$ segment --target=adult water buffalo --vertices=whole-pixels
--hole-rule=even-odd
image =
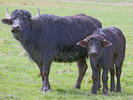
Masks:
[[[7,8],[6,14],[6,18],[1,20],[4,24],[12,25],[12,29],[11,31],[13,34],[14,38],[16,38],[22,45],[27,52],[29,56],[38,66],[40,70],[40,74],[42,77],[42,81],[43,81],[41,90],[45,92],[46,93],[50,91],[51,89],[48,78],[49,76],[50,66],[52,61],[61,62],[70,62],[77,61],[79,73],[77,81],[74,87],[75,88],[80,88],[80,85],[87,68],[86,60],[87,54],[87,50],[81,47],[76,45],[78,41],[83,39],[87,36],[94,32],[98,27],[100,28],[102,27],[101,22],[94,18],[83,14],[72,16],[59,17],[59,16],[45,14],[40,16],[40,12],[38,8],[38,12],[36,16],[32,17],[30,12],[25,10],[15,10],[11,13],[11,17],[8,13],[8,9]]]

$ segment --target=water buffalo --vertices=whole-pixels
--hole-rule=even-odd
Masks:
[[[98,85],[98,81],[100,78],[100,71],[102,67],[103,69],[102,77],[103,85],[103,94],[107,95],[108,93],[107,81],[108,79],[108,70],[110,70],[111,78],[111,84],[110,91],[115,91],[114,74],[115,74],[114,67],[115,65],[116,69],[116,75],[117,79],[116,92],[121,92],[120,78],[121,74],[122,66],[125,55],[125,51],[126,41],[124,36],[121,30],[115,27],[107,27],[109,28],[100,29],[96,30],[92,35],[86,37],[86,39],[82,40],[76,44],[79,45],[83,47],[88,49],[88,55],[90,58],[91,65],[93,73],[92,74],[93,83],[92,90],[92,94],[96,94],[97,93]]]
[[[31,16],[31,12],[24,10],[17,10],[19,9],[14,10],[11,14],[11,17],[8,13],[8,9],[7,8],[6,14],[6,18],[2,19],[2,22],[9,25],[12,25],[12,29],[11,31],[13,34],[14,38],[18,40],[22,45],[23,47],[27,52],[29,56],[38,66],[40,70],[40,74],[42,77],[42,86],[41,90],[45,92],[46,93],[50,91],[51,89],[48,78],[49,76],[50,66],[52,62],[52,61],[61,62],[72,62],[77,61],[79,74],[75,85],[74,88],[80,88],[80,85],[87,68],[86,60],[87,54],[87,50],[81,47],[76,45],[76,43],[80,40],[93,33],[97,28],[101,28],[102,26],[101,22],[98,20],[92,17],[88,16],[84,14],[80,14],[73,16],[67,16],[61,17],[53,15],[46,14],[40,15],[40,12],[38,8],[38,12],[36,16]]]

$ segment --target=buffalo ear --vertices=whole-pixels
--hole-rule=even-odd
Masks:
[[[11,19],[5,19],[7,18],[3,19],[2,20],[1,19],[2,23],[10,25],[12,25],[12,23],[13,23]]]
[[[105,39],[102,41],[102,46],[105,47],[111,46],[113,44]]]
[[[88,44],[88,42],[83,40],[80,41],[76,44],[85,48],[87,48]]]

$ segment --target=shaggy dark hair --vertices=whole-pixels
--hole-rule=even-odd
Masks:
[[[92,90],[92,94],[96,94],[98,89],[100,89],[100,76],[101,68],[103,68],[102,78],[103,84],[103,94],[105,94],[105,96],[108,92],[107,79],[108,81],[108,70],[110,70],[111,78],[111,82],[110,91],[115,91],[115,84],[114,80],[115,70],[116,68],[117,85],[116,83],[116,92],[121,92],[120,78],[122,69],[122,65],[124,60],[125,54],[126,40],[124,35],[121,30],[115,27],[109,27],[107,28],[101,29],[97,29],[92,35],[88,36],[83,40],[77,43],[79,45],[83,47],[88,49],[88,56],[90,56],[90,61],[92,69],[92,77],[93,83]],[[114,68],[115,66],[115,69]]]
[[[83,77],[87,68],[86,60],[85,59],[87,56],[87,50],[81,47],[76,45],[76,43],[80,40],[93,33],[97,28],[101,28],[102,26],[100,21],[92,17],[82,14],[71,16],[60,17],[58,16],[45,14],[41,16],[34,20],[31,17],[31,16],[30,12],[23,10],[16,10],[11,13],[12,23],[7,23],[11,21],[8,19],[2,19],[3,23],[8,24],[13,24],[14,26],[15,21],[19,19],[19,25],[20,23],[19,29],[12,30],[13,34],[13,35],[22,45],[26,50],[30,58],[36,62],[41,72],[42,77],[43,81],[42,90],[46,92],[50,89],[50,85],[48,79],[49,72],[50,68],[50,65],[52,61],[63,62],[70,62],[77,61],[79,69],[79,75],[75,88],[80,88],[80,85]]]

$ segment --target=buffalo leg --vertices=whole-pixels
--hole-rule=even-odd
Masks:
[[[86,61],[85,57],[84,59],[77,61],[78,69],[78,77],[75,85],[74,88],[80,89],[80,86],[83,78],[85,74],[88,67]]]
[[[92,68],[92,72],[93,70],[92,75],[93,84],[91,92],[93,94],[97,94],[98,87],[99,75],[99,70],[95,68]]]
[[[116,73],[117,81],[116,88],[116,92],[121,92],[121,86],[120,82],[121,70],[121,65],[120,67],[116,66]]]
[[[111,82],[110,85],[110,92],[116,91],[115,90],[115,84],[114,77],[115,73],[114,66],[113,64],[110,69]]]
[[[115,64],[116,66],[116,73],[117,81],[116,88],[116,92],[121,92],[121,88],[120,79],[122,70],[122,66],[125,55],[125,50],[123,49],[122,48],[120,52],[119,52],[117,60]]]
[[[99,77],[100,70],[99,70],[97,62],[96,63],[95,59],[90,58],[91,67],[92,71],[92,77],[93,83],[91,91],[92,94],[97,94],[98,87]]]
[[[108,70],[109,69],[105,68],[104,67],[102,76],[103,88],[103,94],[106,95],[108,94],[108,88],[107,84],[108,78]]]
[[[99,76],[98,81],[98,89],[100,92],[101,84],[101,78],[100,80],[101,76],[101,68],[99,68],[99,73],[98,78]]]
[[[51,63],[48,63],[48,62],[44,64],[42,70],[42,79],[43,83],[42,84],[42,88],[41,88],[44,93],[47,93],[51,91],[51,87],[49,81],[49,75],[50,67]]]

